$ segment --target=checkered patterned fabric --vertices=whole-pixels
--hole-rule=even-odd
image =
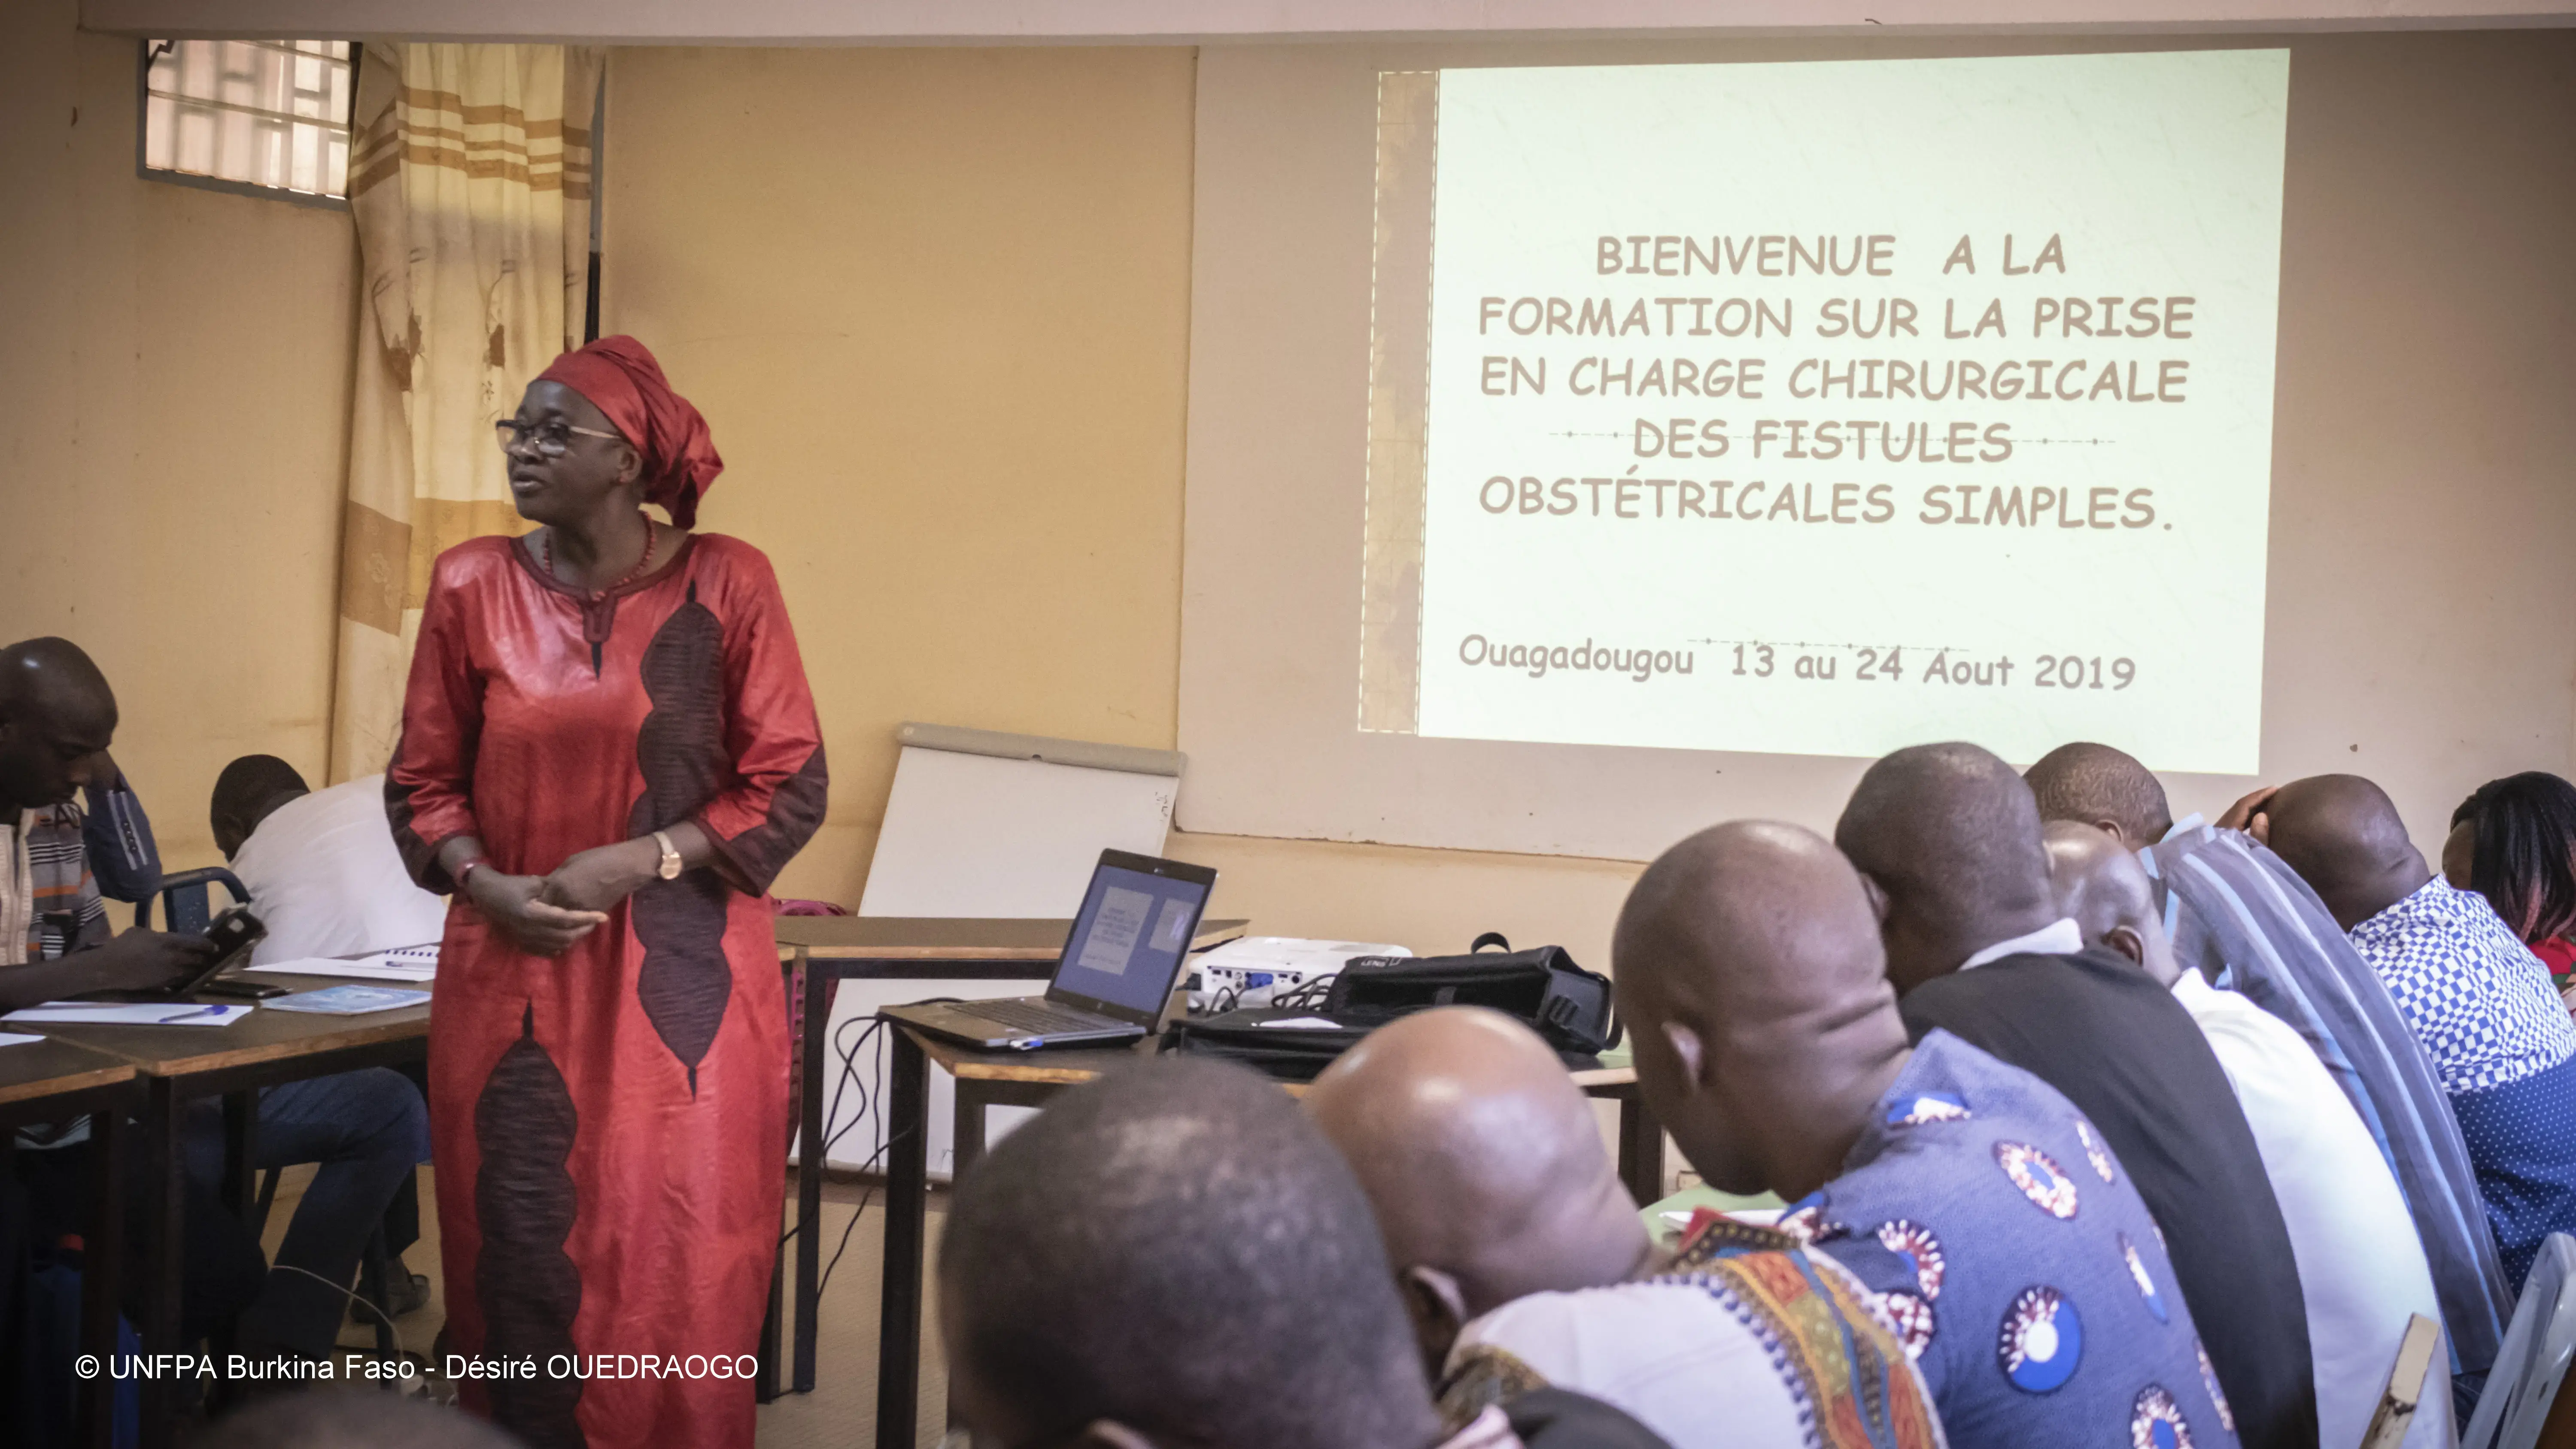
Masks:
[[[2501,920],[2482,895],[2456,890],[2437,876],[2419,890],[2351,929],[2350,940],[2384,983],[2434,1065],[2446,1092],[2455,1096],[2519,1082],[2576,1056],[2576,1028],[2552,987],[2546,969]]]

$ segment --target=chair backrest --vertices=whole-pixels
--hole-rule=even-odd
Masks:
[[[2461,1449],[2535,1449],[2552,1403],[2576,1353],[2576,1240],[2563,1233],[2551,1233],[2544,1241],[2523,1286],[2516,1309],[2466,1432],[2461,1436]]]
[[[210,885],[223,884],[235,904],[247,904],[251,898],[245,886],[232,872],[219,866],[164,874],[156,892],[162,902],[167,930],[176,933],[203,933],[212,920]],[[136,905],[136,926],[148,929],[151,925],[151,896]]]

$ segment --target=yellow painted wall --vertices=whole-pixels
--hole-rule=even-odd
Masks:
[[[138,47],[126,38],[78,34],[76,0],[14,0],[0,7],[0,399],[0,642],[48,632],[72,638],[101,662],[123,711],[114,752],[144,795],[171,868],[215,863],[206,806],[216,772],[239,753],[278,753],[318,780],[325,764],[354,304],[355,246],[347,213],[148,181],[135,175]]]
[[[856,902],[892,775],[895,727],[906,718],[1170,749],[1176,732],[1195,62],[1189,49],[702,49],[613,51],[606,136],[603,327],[641,336],[709,417],[729,467],[701,510],[702,527],[748,538],[776,561],[819,699],[834,778],[827,828],[781,882],[783,892]],[[1586,963],[1606,965],[1609,924],[1635,865],[1175,834],[1171,852],[1221,869],[1217,908],[1278,934],[1342,935],[1456,950],[1485,928],[1568,944]]]

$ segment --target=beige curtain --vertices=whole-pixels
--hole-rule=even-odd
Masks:
[[[598,50],[537,45],[369,44],[363,49],[349,190],[361,250],[362,295],[343,544],[331,772],[335,782],[382,770],[395,743],[409,661],[432,563],[443,549],[478,535],[525,531],[510,502],[492,423],[513,413],[526,383],[561,351],[582,343],[590,241],[591,125],[602,57]]]

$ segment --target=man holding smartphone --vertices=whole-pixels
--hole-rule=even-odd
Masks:
[[[416,1088],[394,1071],[373,1069],[289,1083],[260,1094],[257,1168],[317,1162],[321,1168],[299,1203],[272,1273],[248,1229],[223,1208],[213,1191],[222,1153],[220,1110],[212,1101],[195,1104],[185,1125],[187,1274],[182,1296],[183,1330],[193,1339],[245,1309],[241,1341],[245,1350],[319,1356],[332,1350],[361,1251],[397,1187],[428,1154],[426,1109]],[[210,965],[217,946],[202,936],[135,930],[111,933],[87,842],[89,823],[73,802],[77,791],[117,781],[107,752],[118,721],[113,690],[87,654],[66,640],[44,637],[0,648],[0,920],[0,1010],[94,991],[169,989]],[[83,1118],[22,1129],[14,1164],[29,1197],[33,1244],[43,1252],[87,1221],[89,1123]],[[118,797],[117,838],[138,844],[119,865],[149,858],[149,828],[131,794]],[[138,1249],[144,1238],[139,1221],[127,1237]]]

